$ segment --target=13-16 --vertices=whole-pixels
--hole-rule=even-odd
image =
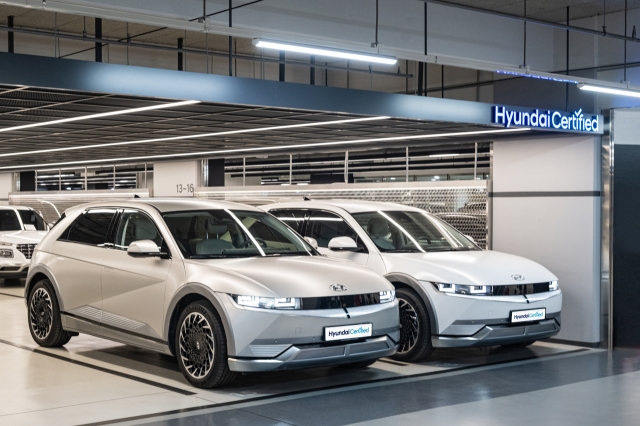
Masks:
[[[188,184],[183,186],[182,184],[177,184],[176,187],[176,192],[180,194],[184,192],[194,193],[194,184]]]

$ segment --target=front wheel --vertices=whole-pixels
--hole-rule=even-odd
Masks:
[[[392,358],[401,361],[410,362],[419,361],[429,356],[434,350],[431,340],[431,326],[428,312],[424,304],[419,295],[410,289],[404,288],[400,288],[396,290],[396,297],[399,303],[401,335],[398,350]]]
[[[178,319],[175,345],[177,358],[180,370],[191,385],[200,388],[211,388],[224,386],[232,382],[237,374],[229,370],[228,364],[226,338],[221,320],[214,307],[207,301],[196,301],[185,308]]]
[[[65,345],[72,338],[72,333],[65,331],[62,327],[59,306],[53,287],[48,279],[43,279],[35,284],[31,290],[29,295],[28,312],[28,319],[29,329],[33,339],[39,345],[45,347],[57,347]]]

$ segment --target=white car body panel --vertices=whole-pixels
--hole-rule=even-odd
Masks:
[[[562,302],[561,290],[523,296],[478,296],[443,293],[436,289],[432,283],[441,283],[467,285],[489,285],[494,286],[542,283],[557,281],[557,277],[540,264],[518,256],[492,251],[475,251],[415,253],[403,253],[381,252],[351,214],[380,211],[411,211],[425,213],[422,209],[391,203],[353,200],[314,201],[286,202],[261,206],[266,211],[298,209],[321,210],[337,214],[355,231],[369,253],[336,252],[325,248],[318,249],[327,256],[345,258],[368,266],[381,275],[392,278],[400,275],[411,279],[421,294],[424,301],[433,307],[435,324],[431,324],[434,346],[472,346],[481,343],[469,337],[474,335],[487,324],[509,324],[510,311],[540,308],[546,308],[547,318],[556,318],[559,325]],[[512,275],[520,275],[525,279],[515,280]],[[466,336],[455,342],[455,336]],[[449,336],[441,340],[438,336]]]

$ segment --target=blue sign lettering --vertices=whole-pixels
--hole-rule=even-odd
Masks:
[[[593,133],[600,133],[600,115],[593,115],[589,118],[585,117],[581,109],[569,114],[559,111],[541,111],[537,109],[530,112],[517,111],[511,110],[504,106],[493,106],[493,123],[501,124],[508,128],[513,126],[539,128],[555,129],[569,131]]]

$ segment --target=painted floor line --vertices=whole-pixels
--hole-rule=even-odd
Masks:
[[[235,401],[220,403],[208,404],[206,405],[150,414],[83,424],[78,426],[101,426],[139,420],[178,414],[190,413],[215,408],[223,408],[237,406],[244,404],[273,400],[290,396],[298,396],[317,392],[340,389],[344,389],[361,385],[366,385],[387,382],[397,382],[410,379],[415,379],[425,377],[443,375],[461,371],[479,369],[491,366],[506,365],[524,361],[550,358],[585,352],[589,352],[591,350],[584,348],[551,354],[524,357],[510,360],[496,361],[478,365],[470,365],[447,369],[447,370],[423,373],[355,382],[297,391],[287,392]]]
[[[42,350],[32,348],[4,340],[0,338],[0,343],[8,345],[42,355],[50,357],[77,365],[92,369],[138,382],[173,392],[188,396],[195,395],[196,393],[172,386],[139,377],[129,374],[94,365],[89,363],[69,358]]]

